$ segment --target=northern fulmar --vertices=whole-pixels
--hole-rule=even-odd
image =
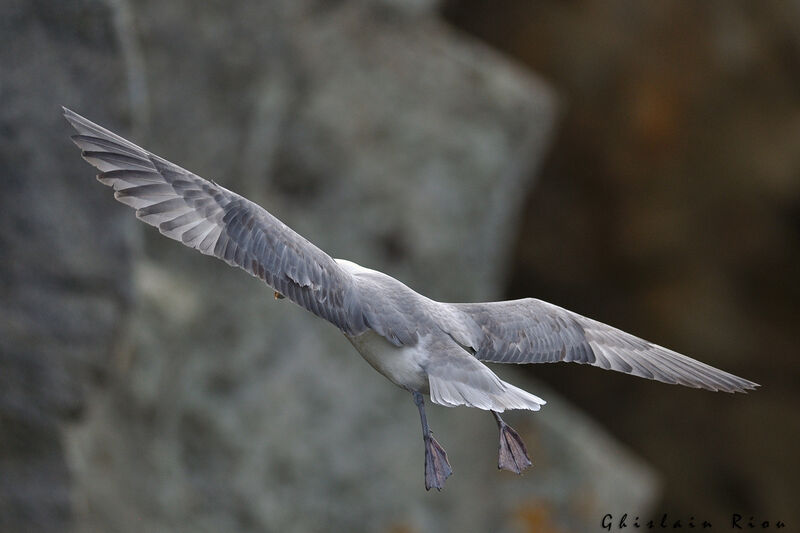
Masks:
[[[532,464],[522,439],[499,415],[509,409],[539,410],[546,401],[500,379],[483,362],[526,364],[564,361],[587,364],[664,382],[715,391],[742,392],[758,385],[612,327],[534,298],[484,303],[443,303],[427,298],[387,274],[341,259],[334,259],[258,205],[212,181],[207,180],[147,151],[64,107],[64,115],[78,133],[72,136],[84,159],[99,170],[98,181],[113,188],[115,199],[135,209],[136,218],[157,228],[163,235],[242,269],[270,285],[276,298],[287,298],[337,327],[374,369],[411,394],[420,414],[425,452],[425,488],[441,489],[452,472],[445,450],[432,436],[426,419],[423,394],[428,394],[433,403],[449,407],[466,406],[490,411],[500,433],[498,468],[518,473]]]

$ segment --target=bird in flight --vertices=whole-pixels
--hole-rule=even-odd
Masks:
[[[336,326],[370,365],[396,385],[411,393],[420,415],[425,453],[425,488],[441,489],[452,471],[445,451],[432,435],[426,419],[423,395],[428,395],[433,403],[449,407],[464,406],[490,411],[499,429],[499,468],[519,474],[531,464],[525,445],[517,432],[503,421],[499,413],[512,409],[539,410],[546,401],[498,378],[484,363],[528,363],[576,362],[665,382],[716,391],[743,392],[759,385],[601,323],[535,298],[485,303],[443,303],[427,298],[388,275],[339,258],[335,260],[258,205],[212,181],[204,179],[136,145],[64,107],[64,116],[78,133],[72,136],[84,159],[99,170],[98,181],[113,188],[115,199],[135,209],[135,216],[168,237],[242,269],[270,285],[276,298],[286,298]]]

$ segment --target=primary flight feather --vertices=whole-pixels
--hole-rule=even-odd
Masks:
[[[518,473],[531,464],[521,438],[498,414],[508,409],[539,410],[545,400],[501,380],[481,361],[499,363],[579,362],[664,382],[717,391],[742,392],[758,385],[596,321],[536,299],[481,303],[443,303],[426,298],[388,275],[339,258],[335,260],[259,206],[212,181],[207,180],[147,151],[64,107],[64,115],[78,133],[71,138],[82,151],[83,158],[99,170],[98,181],[113,188],[115,199],[135,209],[136,216],[165,235],[207,255],[212,255],[259,278],[281,295],[336,326],[375,369],[399,386],[411,392],[418,407],[423,428],[426,488],[441,488],[451,472],[446,453],[430,433],[425,414],[422,394],[428,394],[434,403],[450,407],[462,405],[492,411],[500,432],[499,467]]]

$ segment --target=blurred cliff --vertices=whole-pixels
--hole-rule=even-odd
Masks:
[[[329,252],[384,270],[443,301],[499,298],[522,205],[553,128],[557,98],[544,82],[440,21],[434,2],[292,1],[229,3],[19,0],[1,4],[0,83],[0,290],[0,531],[428,531],[584,531],[610,509],[646,509],[659,489],[656,474],[554,393],[507,368],[504,375],[548,398],[548,416],[510,415],[533,452],[536,468],[522,478],[496,472],[496,428],[485,412],[431,408],[432,423],[457,472],[440,495],[424,492],[418,416],[408,396],[372,371],[333,328],[289,304],[272,300],[271,292],[256,280],[167,240],[143,226],[99,184],[68,139],[70,131],[59,115],[62,103],[151,149],[260,203]]]
[[[447,3],[447,19],[539,73],[562,94],[563,120],[524,208],[505,296],[537,295],[762,383],[763,388],[745,398],[706,394],[562,366],[536,367],[530,371],[555,386],[649,460],[665,477],[664,500],[656,507],[683,515],[729,516],[732,512],[784,520],[797,528],[800,431],[800,360],[800,72],[800,3],[793,1],[638,2],[634,0],[535,1],[517,0],[460,0]]]

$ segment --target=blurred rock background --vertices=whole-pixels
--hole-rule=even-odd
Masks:
[[[0,531],[526,531],[593,531],[604,513],[665,511],[713,517],[752,512],[790,521],[797,469],[793,334],[796,312],[798,133],[795,21],[779,4],[710,4],[700,9],[673,2],[649,8],[631,3],[452,2],[384,0],[163,3],[150,0],[5,1],[0,11],[0,171]],[[418,416],[411,400],[368,367],[333,328],[286,302],[275,302],[260,282],[168,240],[140,224],[98,184],[71,144],[58,107],[63,104],[260,203],[331,254],[384,270],[437,300],[473,300],[535,295],[612,323],[766,384],[756,395],[733,397],[678,389],[580,367],[500,368],[502,375],[550,400],[542,413],[510,415],[533,452],[535,468],[521,478],[496,472],[496,429],[485,412],[430,408],[431,424],[456,470],[441,494],[424,492]],[[601,423],[594,423],[529,375],[542,376]]]

